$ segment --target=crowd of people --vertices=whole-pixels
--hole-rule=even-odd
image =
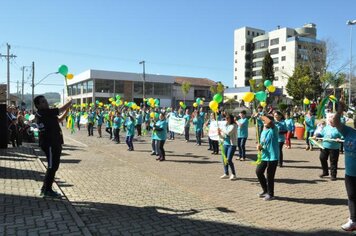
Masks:
[[[98,138],[103,138],[102,128],[105,124],[105,130],[109,135],[110,140],[117,144],[122,140],[120,132],[125,132],[125,141],[129,151],[134,151],[134,136],[151,135],[152,155],[156,156],[157,161],[166,161],[164,142],[175,139],[176,134],[168,129],[170,117],[184,118],[184,138],[186,142],[190,141],[191,127],[194,127],[195,139],[195,145],[202,146],[202,137],[208,136],[209,149],[212,155],[222,154],[223,163],[223,175],[219,178],[224,179],[237,180],[237,175],[233,160],[246,161],[246,142],[249,136],[249,127],[256,125],[257,149],[261,159],[256,168],[256,175],[263,191],[257,195],[267,201],[274,199],[274,191],[275,175],[278,167],[283,167],[283,148],[292,149],[292,140],[295,130],[295,116],[289,111],[283,113],[270,107],[266,110],[260,105],[250,119],[246,115],[246,111],[242,111],[236,116],[223,111],[212,113],[205,112],[202,107],[193,109],[150,108],[144,107],[138,110],[123,106],[120,110],[111,110],[102,108],[76,109],[70,111],[71,101],[58,109],[50,109],[46,100],[42,95],[35,99],[34,103],[37,109],[36,116],[36,121],[39,132],[39,143],[47,158],[49,164],[41,192],[45,196],[56,197],[60,195],[52,190],[52,185],[59,163],[63,141],[62,135],[59,123],[71,116],[74,129],[81,130],[84,124],[87,129],[88,136],[94,136],[94,127],[96,127]],[[331,113],[327,114],[326,120],[317,124],[313,111],[308,111],[304,116],[306,151],[314,149],[318,139],[323,141],[317,146],[320,147],[321,179],[329,175],[328,159],[330,159],[330,173],[332,182],[337,180],[338,158],[345,147],[346,175],[345,181],[349,199],[350,221],[341,227],[345,230],[356,230],[355,210],[356,206],[356,161],[355,154],[356,145],[355,130],[345,125],[346,120],[341,105],[340,108],[336,114]],[[7,113],[9,124],[9,140],[14,147],[20,145],[25,136],[24,132],[26,126],[31,127],[31,119],[25,119],[26,113],[10,106]],[[214,139],[208,135],[210,125],[219,121],[225,121],[224,126],[219,126],[217,131],[219,139]]]

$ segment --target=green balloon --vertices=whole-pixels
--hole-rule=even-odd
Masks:
[[[58,73],[59,73],[66,77],[68,73],[68,67],[65,65],[61,65],[58,69]]]
[[[159,113],[155,113],[155,118],[158,119],[159,117]]]
[[[265,82],[264,80],[264,85],[266,88],[272,85],[272,82],[270,80],[266,80]]]
[[[267,96],[266,92],[262,91],[258,91],[260,92],[255,93],[255,98],[259,101],[261,102],[266,101],[267,97]]]
[[[198,98],[197,97],[196,102],[199,106],[201,101],[201,100],[202,99]]]
[[[223,99],[222,95],[219,93],[218,93],[214,95],[213,100],[217,102],[217,103],[221,103]]]
[[[121,96],[120,95],[116,95],[116,100],[120,100],[121,98]]]
[[[154,101],[156,106],[160,106],[160,100],[159,99],[155,99]]]
[[[29,120],[30,115],[29,114],[25,114],[25,119],[28,120]]]

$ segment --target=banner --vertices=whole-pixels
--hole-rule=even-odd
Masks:
[[[179,118],[172,116],[170,116],[168,121],[169,131],[171,131],[175,133],[182,134],[184,133],[185,119],[183,118]]]
[[[80,118],[80,124],[84,125],[88,123],[87,115],[86,117],[82,116]]]
[[[222,129],[220,130],[225,130],[226,125],[226,121],[217,121],[219,122],[214,121],[212,123],[211,121],[209,128],[209,132],[208,134],[210,139],[216,141],[220,140],[219,139],[218,132],[218,128]]]

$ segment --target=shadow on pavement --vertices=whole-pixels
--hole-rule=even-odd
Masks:
[[[13,168],[5,167],[0,167],[0,179],[29,179],[37,181],[43,181],[44,173],[36,171],[30,170],[25,170]]]
[[[207,161],[191,160],[174,160],[166,159],[166,162],[171,162],[182,163],[197,164],[208,164],[221,163],[218,161]],[[168,157],[170,156],[165,156]]]
[[[306,204],[318,205],[318,204],[335,206],[338,205],[347,206],[348,200],[346,199],[328,198],[321,198],[316,199],[310,198],[296,198],[284,197],[276,196],[275,199],[277,200],[284,201],[301,203]]]

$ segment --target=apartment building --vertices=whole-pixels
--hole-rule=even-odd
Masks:
[[[292,75],[295,68],[299,63],[306,63],[313,67],[312,70],[317,73],[322,71],[325,66],[326,55],[325,50],[325,43],[317,38],[317,30],[315,24],[309,23],[300,28],[282,28],[278,26],[277,29],[267,32],[263,30],[250,27],[243,27],[235,30],[234,35],[234,88],[249,86],[249,79],[262,80],[261,71],[264,57],[267,52],[270,53],[274,63],[275,78],[274,85],[283,90],[283,94],[287,93],[285,88],[288,81],[288,77]]]

